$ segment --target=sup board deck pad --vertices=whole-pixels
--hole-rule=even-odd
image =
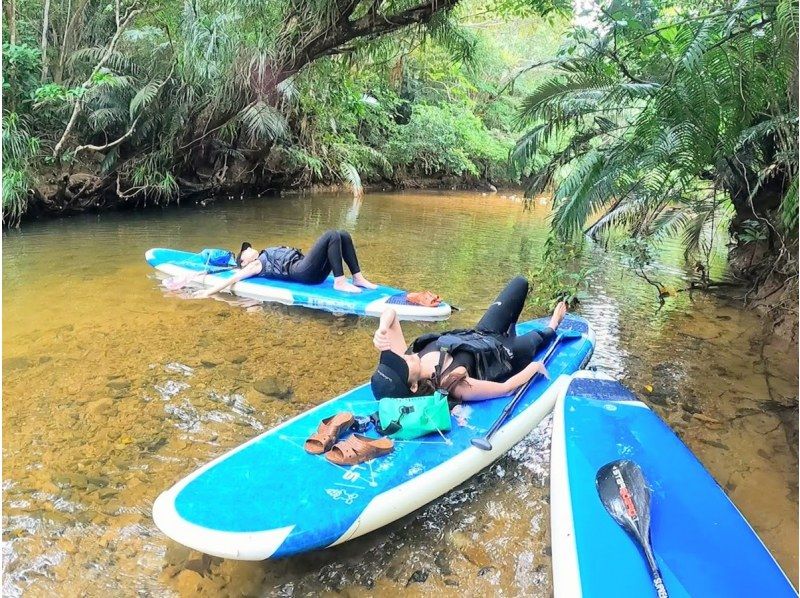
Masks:
[[[754,531],[700,462],[657,414],[617,381],[599,373],[578,372],[556,405],[551,456],[551,514],[553,545],[554,588],[556,597],[656,596],[646,562],[637,545],[603,507],[596,488],[596,473],[602,466],[619,459],[633,460],[640,466],[651,490],[651,542],[669,597],[798,596],[792,586]]]
[[[160,530],[177,542],[212,555],[247,560],[275,558],[330,546],[361,535],[396,520],[449,491],[491,463],[527,435],[552,409],[557,395],[556,386],[588,361],[594,348],[594,335],[584,319],[568,315],[560,327],[582,333],[561,342],[547,364],[551,379],[537,378],[530,386],[515,410],[492,439],[493,451],[482,451],[470,445],[471,438],[486,433],[511,397],[462,404],[459,423],[455,418],[451,432],[428,435],[416,440],[396,441],[393,453],[356,466],[339,466],[304,451],[303,442],[316,431],[320,420],[344,410],[360,415],[375,413],[378,404],[367,385],[360,386],[269,431],[213,461],[163,493],[154,504],[153,517]],[[518,324],[518,335],[547,326],[547,318]]]
[[[231,289],[234,294],[261,301],[295,305],[332,312],[379,317],[385,308],[389,299],[405,296],[406,291],[392,287],[380,285],[375,290],[363,289],[361,293],[347,293],[333,288],[333,277],[329,276],[322,284],[308,285],[290,281],[253,277],[235,283]],[[145,255],[147,262],[156,269],[171,276],[191,276],[208,270],[208,274],[192,281],[192,286],[211,287],[234,275],[235,270],[207,266],[200,254],[164,248],[155,248],[147,251]],[[444,302],[435,307],[419,306],[402,301],[391,305],[402,320],[446,320],[451,314],[451,306]]]

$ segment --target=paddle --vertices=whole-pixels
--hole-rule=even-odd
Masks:
[[[490,440],[496,431],[503,425],[533,381],[540,374],[536,373],[525,383],[520,386],[512,399],[503,410],[484,437],[471,439],[471,444],[477,448],[486,451],[492,451],[492,446]],[[579,332],[566,330],[557,334],[541,361],[546,365],[561,340],[566,339],[580,338],[583,335]]]
[[[614,519],[638,544],[648,563],[654,587],[659,598],[669,598],[653,553],[650,540],[650,490],[638,464],[629,460],[618,460],[607,464],[597,472],[596,483],[601,502]]]

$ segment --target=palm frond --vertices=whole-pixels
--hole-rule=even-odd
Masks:
[[[286,135],[288,130],[288,125],[285,117],[278,111],[263,101],[258,101],[244,108],[240,113],[239,118],[245,127],[249,140],[254,143],[266,141],[273,141]]]
[[[154,80],[148,83],[136,92],[135,96],[130,100],[129,110],[130,118],[133,119],[139,111],[151,103],[158,93],[164,81]]]
[[[363,185],[358,171],[355,166],[347,162],[342,162],[340,165],[340,174],[342,178],[350,187],[354,195],[359,196],[363,194]]]

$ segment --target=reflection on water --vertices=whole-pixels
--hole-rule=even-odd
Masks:
[[[337,548],[276,562],[246,563],[204,557],[166,540],[151,523],[150,507],[157,494],[200,465],[270,427],[367,379],[375,360],[370,341],[375,321],[280,306],[249,307],[238,302],[190,301],[164,292],[142,258],[147,247],[166,246],[198,250],[210,246],[236,247],[245,239],[259,245],[285,244],[306,247],[326,228],[346,228],[353,233],[365,273],[374,280],[412,289],[433,289],[463,309],[446,324],[408,323],[408,337],[430,329],[471,325],[507,279],[536,266],[546,234],[547,207],[537,204],[526,213],[517,199],[469,194],[370,194],[361,201],[334,195],[226,202],[206,208],[78,218],[29,226],[4,235],[3,268],[3,527],[4,595],[194,594],[201,589],[213,595],[313,595],[345,591],[349,595],[373,595],[408,588],[425,595],[551,594],[548,505],[549,421],[500,461],[453,492],[402,521]],[[797,578],[797,502],[796,411],[796,351],[763,343],[759,321],[735,302],[682,293],[658,311],[652,288],[620,267],[620,256],[593,247],[584,259],[599,267],[591,282],[591,297],[580,309],[596,328],[598,347],[592,364],[621,378],[650,402],[697,454],[759,532],[794,582]],[[662,258],[676,276],[682,272],[679,248],[666,247]]]

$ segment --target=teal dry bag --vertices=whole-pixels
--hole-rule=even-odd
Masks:
[[[379,401],[378,413],[380,426],[379,432],[396,439],[405,440],[413,439],[435,432],[448,432],[451,428],[451,419],[447,397],[437,390],[433,395],[417,397],[399,398],[384,398]]]
[[[234,255],[232,252],[223,249],[209,248],[205,248],[198,254],[206,266],[222,267],[235,266]]]

